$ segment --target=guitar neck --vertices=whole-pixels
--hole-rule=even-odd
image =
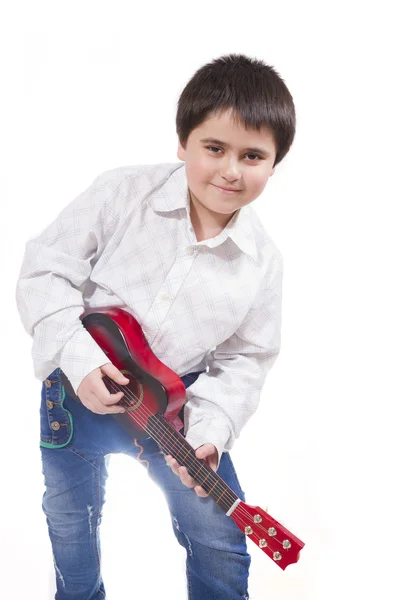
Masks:
[[[186,467],[189,473],[194,479],[215,501],[226,513],[239,498],[224,481],[202,460],[197,458],[194,450],[185,439],[182,435],[178,433],[160,413],[150,416],[147,425],[145,429],[165,453],[171,455],[177,460],[179,464]]]

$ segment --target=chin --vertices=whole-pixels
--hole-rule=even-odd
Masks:
[[[227,216],[232,215],[238,210],[242,207],[241,206],[237,206],[237,207],[228,208],[224,207],[214,207],[209,209],[218,214]]]

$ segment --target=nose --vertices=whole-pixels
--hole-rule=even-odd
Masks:
[[[236,160],[232,158],[228,158],[221,166],[220,174],[222,178],[226,180],[227,182],[232,183],[240,179],[241,175],[239,166]]]

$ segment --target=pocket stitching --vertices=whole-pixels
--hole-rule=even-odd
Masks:
[[[65,389],[62,383],[60,378],[53,382],[60,382],[61,388],[61,401],[56,404],[60,404],[60,408],[67,413],[70,427],[70,431],[67,441],[57,444],[53,442],[47,442],[43,439],[51,439],[53,438],[46,437],[40,440],[40,446],[47,448],[60,448],[64,447],[71,441],[73,433],[74,428],[72,415],[69,410],[64,407],[65,395]],[[47,416],[50,429],[51,429],[49,414],[49,411],[46,407]],[[48,400],[48,394],[49,388],[46,387],[46,400]]]

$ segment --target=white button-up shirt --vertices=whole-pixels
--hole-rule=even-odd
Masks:
[[[214,238],[198,242],[191,224],[188,186],[184,162],[118,168],[102,174],[60,213],[57,219],[36,238],[28,241],[16,291],[17,305],[25,329],[33,338],[32,354],[35,376],[42,381],[59,366],[69,379],[75,391],[85,376],[110,360],[83,326],[79,317],[87,308],[120,307],[130,312],[140,324],[154,354],[180,376],[194,371],[205,370],[187,390],[187,402],[185,406],[185,433],[187,441],[195,448],[206,442],[216,445],[220,459],[222,451],[231,449],[243,426],[256,409],[266,375],[278,356],[280,346],[281,312],[282,256],[250,205],[240,209],[221,233]]]

